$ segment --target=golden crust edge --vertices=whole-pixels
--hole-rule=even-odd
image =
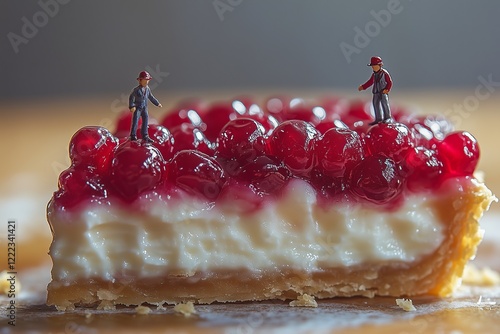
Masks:
[[[448,221],[447,228],[445,233],[453,237],[445,241],[449,247],[441,245],[440,251],[444,260],[447,254],[450,258],[447,265],[443,263],[442,278],[440,284],[437,284],[435,288],[429,291],[430,294],[434,294],[438,296],[450,296],[461,283],[461,279],[466,265],[475,255],[478,247],[482,240],[484,232],[481,228],[479,221],[483,215],[489,208],[492,202],[498,201],[489,188],[482,182],[477,179],[472,179],[470,192],[466,192],[467,196],[459,196],[452,201],[453,208],[461,208],[451,217],[446,205],[441,205],[441,211],[442,221]]]

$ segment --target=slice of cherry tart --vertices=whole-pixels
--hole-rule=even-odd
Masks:
[[[48,303],[63,311],[78,305],[109,307],[119,304],[130,305],[176,303],[187,300],[202,303],[289,299],[305,294],[320,298],[357,296],[450,295],[458,285],[465,264],[475,253],[482,236],[478,220],[496,197],[473,175],[479,158],[479,147],[474,137],[465,131],[453,132],[451,124],[441,117],[411,115],[400,109],[394,111],[394,122],[368,126],[372,118],[365,103],[328,98],[315,105],[300,99],[270,98],[261,107],[248,97],[209,105],[199,101],[183,101],[159,123],[148,125],[153,144],[128,140],[131,113],[123,113],[114,135],[103,127],[87,126],[77,131],[71,139],[69,150],[72,165],[59,176],[58,189],[48,205],[48,220],[54,236],[50,251],[53,262],[52,281],[48,287]]]

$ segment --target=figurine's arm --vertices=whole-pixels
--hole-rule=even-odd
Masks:
[[[136,90],[134,89],[130,95],[129,98],[129,109],[131,112],[135,112],[136,108],[135,99],[136,99],[135,94],[136,96],[135,92]]]
[[[148,97],[151,102],[155,105],[161,108],[162,106],[161,104],[152,93],[150,89],[149,88],[149,92]]]
[[[373,84],[374,80],[374,73],[372,73],[372,74],[368,80],[368,81],[358,87],[358,91],[364,90],[371,86]]]
[[[384,71],[385,80],[387,84],[385,88],[382,91],[383,94],[388,94],[392,88],[393,83],[390,74],[386,71]]]

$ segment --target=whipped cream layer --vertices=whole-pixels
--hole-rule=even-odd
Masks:
[[[281,268],[294,268],[311,272],[334,267],[356,266],[361,264],[415,261],[435,251],[444,239],[444,226],[440,223],[432,206],[432,195],[410,194],[396,211],[377,210],[365,205],[346,205],[339,203],[326,207],[317,202],[315,192],[306,181],[296,180],[290,182],[281,198],[267,201],[258,209],[243,213],[237,203],[230,202],[209,206],[187,194],[166,201],[155,194],[144,195],[131,207],[120,202],[88,204],[68,211],[58,211],[49,206],[49,219],[55,233],[50,252],[54,263],[52,274],[54,280],[67,280],[97,277],[110,280],[130,275],[137,277],[152,277],[168,275],[192,276],[196,273],[243,269],[253,271]]]

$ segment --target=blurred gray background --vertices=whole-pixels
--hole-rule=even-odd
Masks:
[[[0,77],[0,99],[57,98],[67,96],[114,95],[129,91],[136,83],[135,78],[140,70],[149,69],[154,78],[155,91],[165,92],[183,90],[279,88],[309,88],[355,89],[370,76],[370,69],[365,66],[372,55],[381,55],[395,82],[395,89],[476,87],[480,76],[500,83],[500,1],[440,1],[382,0],[378,1],[276,0],[190,0],[150,1],[44,0],[34,1],[2,0],[0,14]]]

